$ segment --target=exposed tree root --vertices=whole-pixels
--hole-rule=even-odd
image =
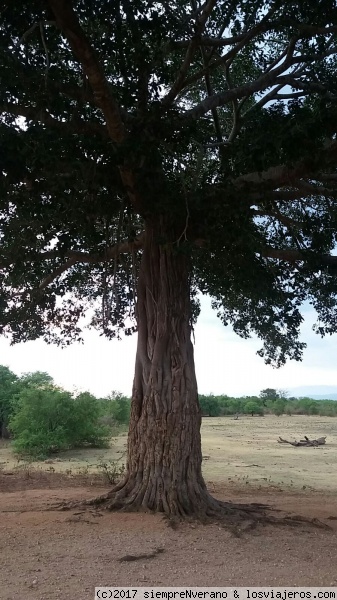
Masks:
[[[250,531],[258,527],[267,525],[296,527],[306,525],[326,530],[333,531],[329,525],[315,518],[309,518],[298,515],[276,515],[282,511],[267,505],[258,503],[242,504],[221,501],[214,498],[207,492],[203,492],[200,499],[189,513],[180,506],[178,511],[176,503],[172,511],[164,512],[163,517],[169,526],[175,528],[181,523],[199,522],[204,524],[215,523],[231,531],[234,535],[239,536],[246,531]],[[53,509],[64,510],[82,509],[87,510],[105,510],[125,512],[143,512],[158,513],[158,511],[130,502],[129,498],[121,498],[119,493],[113,490],[108,493],[98,497],[80,502],[70,502],[57,505]]]

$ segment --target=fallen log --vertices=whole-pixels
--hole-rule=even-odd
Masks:
[[[326,443],[326,437],[321,437],[316,439],[310,440],[307,436],[303,436],[305,437],[299,441],[289,441],[284,439],[279,436],[278,443],[286,443],[296,447],[314,447],[318,446],[323,445]]]

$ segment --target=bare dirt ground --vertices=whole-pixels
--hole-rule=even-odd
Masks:
[[[280,514],[299,514],[306,517],[319,519],[331,527],[329,531],[304,524],[299,528],[279,526],[260,527],[239,537],[218,525],[184,524],[173,530],[160,516],[145,514],[102,513],[74,510],[62,512],[50,509],[59,502],[94,497],[105,491],[100,477],[92,472],[66,475],[62,461],[70,461],[64,456],[60,462],[46,463],[44,467],[55,471],[9,469],[8,448],[0,448],[0,460],[7,467],[0,475],[0,600],[67,600],[71,598],[93,599],[95,585],[124,586],[337,586],[337,497],[336,463],[337,445],[334,419],[304,418],[277,419],[255,419],[232,423],[228,420],[207,420],[203,427],[203,441],[205,460],[205,475],[212,493],[219,498],[239,502],[262,502],[281,510]],[[276,444],[275,433],[288,437],[328,435],[325,449],[284,447]],[[159,548],[163,550],[152,558],[133,561],[119,561],[124,555],[152,554]]]

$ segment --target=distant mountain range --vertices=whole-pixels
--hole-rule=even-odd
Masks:
[[[325,399],[330,400],[337,400],[337,386],[326,386],[304,386],[288,389],[289,396],[302,397],[308,397],[319,400]]]

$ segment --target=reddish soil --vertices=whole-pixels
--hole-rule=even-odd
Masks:
[[[212,491],[217,497],[242,502],[262,502],[279,509],[286,514],[298,514],[311,518],[317,518],[331,526],[331,532],[304,524],[298,528],[286,526],[261,526],[238,537],[218,525],[204,525],[186,524],[172,530],[161,517],[148,514],[103,513],[50,510],[56,502],[88,498],[104,493],[104,488],[87,484],[86,478],[68,478],[54,473],[28,477],[0,474],[0,600],[47,600],[94,599],[94,585],[120,586],[337,586],[337,500],[333,494],[281,492],[276,489],[263,490],[227,489],[219,485]],[[118,560],[125,555],[151,553],[158,548],[164,549],[153,558],[122,563]]]

